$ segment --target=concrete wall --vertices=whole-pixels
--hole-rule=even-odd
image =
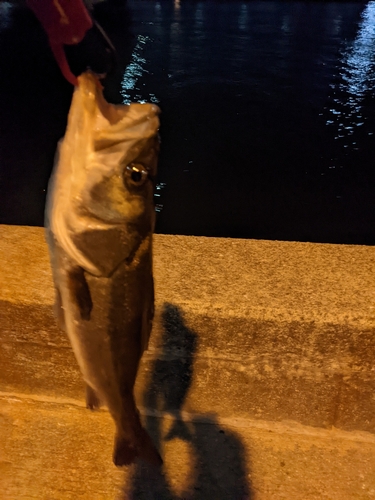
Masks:
[[[375,432],[375,248],[371,247],[155,235],[155,272],[157,315],[149,352],[144,357],[137,393],[140,400],[149,374],[153,371],[151,386],[166,375],[171,363],[175,364],[175,393],[167,396],[164,406],[171,410],[182,409],[181,405],[204,412],[212,412],[229,419],[293,420],[311,426]],[[37,393],[83,399],[82,383],[67,339],[56,328],[52,310],[53,292],[47,252],[42,228],[0,226],[0,311],[1,367],[0,390]],[[43,371],[50,375],[41,377]]]
[[[343,500],[375,498],[375,247],[366,247],[155,235],[156,318],[149,351],[144,355],[135,392],[148,429],[166,461],[162,474],[149,473],[136,466],[119,473],[111,463],[113,425],[107,412],[101,411],[94,415],[84,408],[84,386],[67,338],[56,328],[52,308],[54,298],[47,252],[42,228],[0,226],[0,492],[3,499],[127,499],[255,500],[282,499]],[[169,430],[178,422],[182,424],[173,436]]]

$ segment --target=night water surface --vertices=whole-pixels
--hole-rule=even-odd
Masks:
[[[169,1],[129,0],[125,6],[119,1],[97,5],[95,15],[112,39],[118,51],[118,69],[105,83],[107,98],[114,102],[152,101],[162,107],[161,150],[156,198],[158,217],[156,231],[163,233],[363,244],[375,244],[375,94],[375,1],[360,3],[249,1]],[[59,73],[41,28],[26,9],[14,9],[6,2],[2,2],[0,16],[0,101],[0,223],[42,225],[46,185],[51,171],[56,142],[63,134],[72,90]]]

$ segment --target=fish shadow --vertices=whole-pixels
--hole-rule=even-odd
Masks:
[[[206,500],[211,497],[217,500],[250,500],[252,496],[248,473],[249,458],[245,456],[244,447],[238,435],[221,427],[215,415],[211,414],[199,414],[189,409],[190,419],[181,413],[193,380],[194,362],[198,344],[198,335],[186,326],[182,310],[173,304],[165,304],[162,313],[162,332],[161,351],[153,363],[149,384],[143,398],[143,407],[161,412],[166,416],[162,418],[147,416],[144,424],[163,456],[166,447],[170,450],[176,449],[172,456],[172,460],[181,461],[182,467],[176,478],[169,477],[168,467],[159,470],[139,462],[135,467],[130,492],[123,498],[144,500]],[[188,454],[180,454],[181,446]],[[178,485],[180,477],[183,491]]]

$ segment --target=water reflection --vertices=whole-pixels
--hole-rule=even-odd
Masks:
[[[198,2],[196,6],[195,17],[195,25],[194,23],[195,30],[201,29],[204,21],[203,14],[203,4],[202,2]]]
[[[363,107],[366,96],[375,90],[375,1],[370,1],[363,11],[361,20],[356,38],[344,51],[341,60],[340,83],[331,85],[335,95],[333,99],[333,104],[329,110],[330,116],[326,121],[326,125],[334,125],[337,129],[337,133],[335,139],[346,139],[353,136],[357,127],[362,127],[365,123],[366,118],[363,114]],[[368,131],[369,135],[372,135],[373,131]],[[351,145],[356,146],[355,140]],[[353,150],[359,149],[354,146]],[[349,147],[346,143],[344,147]]]
[[[363,20],[360,25],[357,37],[354,42],[352,48],[348,51],[344,60],[344,64],[347,70],[342,74],[343,82],[339,87],[348,92],[350,96],[348,102],[355,112],[359,112],[361,108],[360,104],[363,99],[365,92],[374,88],[374,64],[375,54],[374,50],[375,46],[375,1],[371,1],[365,9],[362,16]]]
[[[150,71],[146,69],[147,61],[143,56],[146,44],[151,41],[150,37],[141,35],[138,35],[136,44],[131,57],[131,61],[124,73],[121,84],[122,89],[121,94],[123,97],[123,103],[128,104],[135,102],[144,103],[149,102],[158,103],[159,99],[152,93],[147,93],[141,90],[141,86],[145,86],[145,82],[142,82],[142,77]]]
[[[332,33],[335,35],[339,35],[341,28],[342,21],[342,17],[343,16],[339,15],[333,20],[332,27]]]
[[[165,188],[166,184],[166,183],[161,182],[157,184],[156,184],[154,196],[155,206],[155,211],[157,212],[161,212],[163,208],[162,198],[162,190]]]
[[[11,24],[11,16],[14,5],[11,4],[11,2],[4,1],[0,1],[0,30],[7,29]]]
[[[240,13],[238,21],[238,26],[240,30],[246,30],[247,26],[248,18],[248,8],[247,4],[243,3],[241,6]]]
[[[289,35],[291,32],[291,17],[288,15],[284,15],[286,16],[283,16],[282,24],[281,28],[284,33],[284,34]]]

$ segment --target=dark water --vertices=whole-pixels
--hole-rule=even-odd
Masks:
[[[374,166],[375,98],[375,1],[354,3],[255,1],[172,1],[130,0],[125,7],[120,1],[97,5],[96,15],[115,43],[119,54],[118,70],[106,83],[107,98],[115,102],[156,101],[162,109],[162,148],[159,171],[157,232],[168,233],[364,244],[375,244],[375,170]],[[42,225],[45,188],[50,171],[56,142],[63,133],[71,92],[56,68],[42,31],[27,11],[6,9],[4,1],[1,5],[0,60],[0,152],[1,156],[0,223]]]

